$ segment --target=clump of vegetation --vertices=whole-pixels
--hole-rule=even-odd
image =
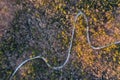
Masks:
[[[7,79],[12,72],[16,67],[18,65],[24,60],[28,58],[40,55],[47,58],[48,61],[51,65],[56,66],[60,65],[65,61],[67,54],[69,46],[70,39],[71,37],[71,33],[74,23],[74,17],[79,11],[80,10],[85,13],[87,17],[89,22],[90,32],[90,38],[92,42],[92,45],[97,46],[102,46],[108,44],[117,40],[120,40],[120,36],[118,35],[119,31],[119,26],[118,28],[119,23],[115,28],[118,18],[120,15],[118,14],[120,6],[120,1],[118,0],[107,0],[109,1],[103,0],[75,0],[77,1],[71,0],[35,0],[37,1],[31,0],[26,0],[22,1],[18,0],[16,4],[20,5],[23,7],[17,13],[16,11],[16,15],[12,23],[11,27],[5,34],[2,38],[1,40],[0,47],[0,66],[1,64],[0,70],[3,72],[0,72],[0,76],[3,76],[2,79]],[[113,45],[103,49],[99,50],[93,50],[88,44],[86,36],[86,24],[85,19],[81,16],[80,16],[77,21],[75,28],[75,33],[72,50],[70,60],[66,66],[63,69],[56,71],[49,69],[45,63],[41,60],[40,59],[29,62],[22,67],[17,73],[14,78],[15,80],[19,78],[21,80],[25,79],[23,80],[34,79],[32,80],[47,79],[55,80],[60,79],[69,79],[74,80],[78,79],[87,80],[92,80],[96,79],[101,80],[108,80],[113,79],[117,80],[120,79],[120,49],[119,45]],[[114,27],[110,25],[114,24]]]

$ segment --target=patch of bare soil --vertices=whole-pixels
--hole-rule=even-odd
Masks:
[[[12,1],[8,0],[0,0],[0,39],[2,36],[9,27],[10,29],[11,24],[10,24],[12,21],[14,17],[15,13],[15,12],[18,8],[15,4],[15,0],[10,0]]]

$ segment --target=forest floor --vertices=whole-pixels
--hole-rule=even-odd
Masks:
[[[8,80],[12,73],[20,63],[25,60],[32,57],[40,55],[46,58],[52,66],[58,66],[64,63],[67,56],[71,36],[74,23],[74,19],[77,14],[80,10],[85,13],[88,19],[90,28],[90,38],[93,46],[102,46],[120,40],[120,1],[118,0],[111,1],[101,0],[95,0],[97,1],[91,0],[92,1],[86,0],[30,0],[0,0],[0,80]],[[106,48],[98,50],[95,50],[90,47],[87,41],[86,34],[86,23],[82,16],[80,16],[76,24],[75,28],[75,33],[70,59],[64,68],[57,70],[53,70],[48,67],[43,60],[39,59],[34,60],[29,62],[22,66],[14,76],[13,80],[120,80],[120,44],[112,45]]]

